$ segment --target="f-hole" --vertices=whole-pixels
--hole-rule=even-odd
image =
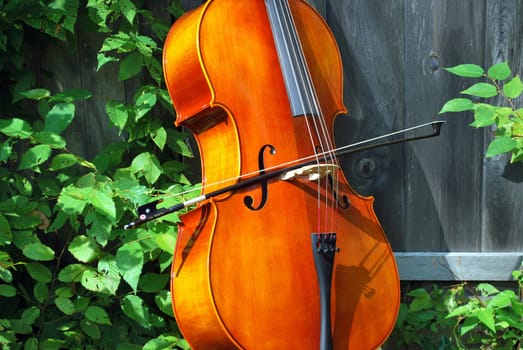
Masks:
[[[264,180],[260,182],[261,190],[261,198],[260,203],[256,206],[253,205],[254,201],[253,197],[249,195],[244,197],[244,203],[248,209],[255,211],[259,210],[264,207],[267,201],[268,193],[268,180]],[[274,155],[276,153],[276,149],[271,144],[265,144],[260,150],[258,156],[258,160],[259,174],[260,176],[265,174],[265,166],[264,161],[265,153],[268,149],[271,155]]]
[[[348,197],[346,195],[342,194],[341,198],[336,190],[334,190],[333,179],[331,174],[330,173],[327,177],[330,186],[333,190],[333,195],[338,204],[338,205],[341,209],[345,209],[349,208],[350,204]]]

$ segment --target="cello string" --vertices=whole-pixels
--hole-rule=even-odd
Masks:
[[[302,87],[307,87],[310,82],[307,76],[302,70],[305,67],[302,65],[303,55],[296,33],[296,27],[290,10],[289,3],[285,0],[281,1],[275,1],[276,9],[279,10],[275,12],[282,15],[278,16],[279,20],[281,35],[284,38],[287,57],[293,69],[291,70],[299,101],[307,129],[311,146],[315,153],[317,152],[313,135],[313,126],[314,128],[314,133],[317,137],[320,143],[320,149],[324,149],[323,141],[318,131],[318,126],[313,117],[309,118],[308,114],[317,114],[317,110],[315,109],[315,105],[311,103],[309,96],[303,94]],[[317,213],[317,231],[320,232],[321,224],[321,178],[316,181],[317,186],[316,193],[318,206]],[[319,170],[320,160],[318,156],[315,161]],[[309,119],[312,119],[312,124]]]
[[[328,131],[322,109],[321,109],[309,66],[305,57],[303,47],[299,37],[297,33],[296,26],[288,1],[284,1],[285,10],[289,23],[289,32],[292,37],[296,60],[296,64],[299,68],[299,74],[303,76],[301,80],[307,82],[304,86],[308,93],[304,94],[307,103],[313,113],[309,118],[312,120],[317,137],[320,143],[320,150],[331,153],[331,159],[335,165],[339,165],[335,155],[332,151],[334,147],[333,142]],[[318,220],[319,223],[324,218],[324,232],[328,232],[333,230],[335,214],[337,207],[334,194],[338,191],[338,171],[332,172],[332,185],[330,191],[330,196],[326,195],[329,193],[329,182],[325,178],[324,185],[325,200],[323,204],[321,200],[321,177],[318,178],[317,187],[318,207],[323,205],[325,214],[321,215],[321,209],[319,207]]]

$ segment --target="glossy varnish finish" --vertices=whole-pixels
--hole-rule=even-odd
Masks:
[[[267,202],[258,210],[251,210],[243,203],[246,196],[252,197],[254,207],[262,203],[262,188],[257,185],[210,200],[182,217],[172,270],[173,305],[177,321],[185,337],[195,349],[319,349],[320,317],[319,293],[311,246],[311,234],[318,231],[318,199],[336,202],[331,193],[313,182],[296,179],[289,181],[271,180],[267,187]],[[217,186],[211,184],[259,171],[259,154],[263,155],[264,167],[272,167],[314,154],[317,139],[309,140],[306,117],[292,117],[264,3],[260,0],[214,0],[179,19],[170,31],[164,49],[164,68],[167,85],[177,113],[176,124],[188,127],[194,133],[202,159],[202,180],[205,193],[239,180],[230,180]],[[396,267],[388,242],[372,209],[372,198],[364,198],[355,193],[340,172],[338,198],[346,196],[350,204],[349,208],[337,208],[335,212],[336,225],[327,229],[336,233],[340,251],[335,257],[332,286],[332,335],[335,349],[374,349],[386,339],[393,327],[399,303],[399,284]],[[342,70],[336,43],[321,17],[303,1],[289,0],[326,125],[332,127],[335,116],[345,110],[342,101]]]

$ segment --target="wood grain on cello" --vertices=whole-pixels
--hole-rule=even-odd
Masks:
[[[266,177],[248,186],[225,192],[197,204],[195,208],[182,216],[173,260],[171,286],[175,316],[184,336],[194,349],[376,349],[386,340],[394,325],[399,305],[399,280],[396,266],[389,243],[373,210],[373,198],[360,196],[353,190],[341,171],[335,156],[323,156],[335,148],[332,130],[335,117],[346,112],[342,99],[342,65],[335,40],[324,20],[303,0],[211,0],[177,20],[170,31],[164,47],[164,75],[177,115],[176,124],[191,129],[199,148],[202,170],[202,196],[246,179],[256,178],[280,167],[319,155],[316,166],[298,167],[277,177]]]

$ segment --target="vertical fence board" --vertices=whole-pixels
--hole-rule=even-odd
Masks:
[[[484,222],[482,236],[482,249],[486,251],[515,251],[523,249],[523,242],[520,237],[523,232],[523,163],[510,164],[510,155],[501,155],[485,159],[484,173]],[[508,61],[514,74],[523,74],[523,7],[521,1],[513,0],[498,1],[494,0],[487,0],[487,27],[485,39],[487,49],[485,55],[486,67],[496,63]],[[492,130],[486,130],[484,134],[488,144],[492,139]],[[515,101],[519,108],[523,107],[523,98]],[[499,98],[492,103],[504,103]]]
[[[395,20],[403,18],[403,3],[398,1],[374,1],[327,1],[327,19],[337,39],[344,65],[344,98],[349,112],[349,116],[340,116],[336,122],[335,133],[337,145],[344,145],[389,133],[404,126],[404,95],[403,82],[401,77],[404,58],[402,48],[403,22]],[[403,151],[401,147],[395,146],[367,151],[350,155],[342,160],[342,165],[349,181],[360,194],[367,195],[372,194],[375,198],[375,210],[394,247],[402,247],[402,240],[404,208],[403,191],[404,186],[405,170],[402,163]]]
[[[405,18],[405,55],[406,117],[410,124],[420,123],[424,120],[437,118],[447,120],[441,136],[436,140],[429,140],[406,145],[412,152],[406,152],[407,180],[408,187],[404,189],[407,195],[406,236],[406,247],[408,251],[476,251],[480,248],[481,214],[481,198],[482,136],[467,125],[471,121],[463,115],[448,114],[437,117],[438,112],[446,100],[456,97],[463,88],[456,84],[456,80],[442,68],[483,58],[484,44],[484,1],[408,1]]]

